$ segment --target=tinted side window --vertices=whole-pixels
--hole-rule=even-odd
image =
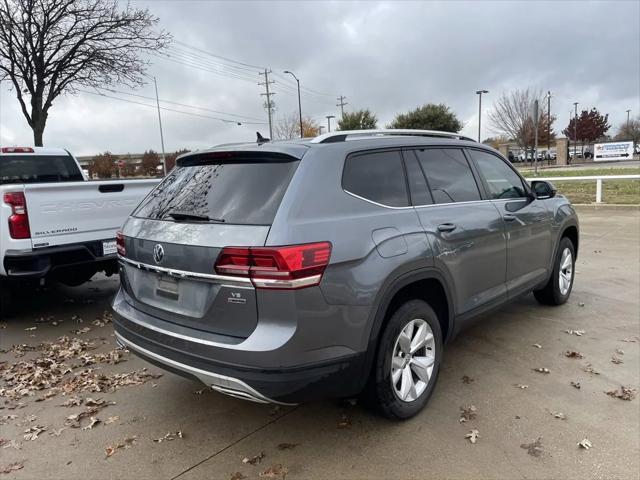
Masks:
[[[427,149],[415,151],[424,171],[435,203],[446,203],[481,200],[480,193],[469,165],[462,151],[458,149]]]
[[[489,195],[494,199],[515,198],[521,198],[527,196],[521,179],[502,159],[492,154],[476,150],[469,150],[471,158],[476,162],[477,166],[487,185]]]
[[[345,162],[342,181],[344,190],[364,198],[387,206],[400,207],[409,206],[407,187],[400,153],[396,151],[371,153],[348,157]]]

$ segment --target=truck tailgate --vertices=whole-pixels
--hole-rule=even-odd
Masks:
[[[24,188],[30,225],[33,248],[56,246],[105,239],[114,239],[116,231],[121,227],[131,212],[150,191],[158,184],[159,180],[150,179],[145,180],[69,182],[50,184],[26,184]]]

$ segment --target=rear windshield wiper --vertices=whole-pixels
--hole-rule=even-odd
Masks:
[[[223,219],[212,218],[206,215],[192,213],[174,210],[175,211],[171,211],[166,215],[177,221],[185,220],[187,221],[212,222],[223,223],[226,221]]]

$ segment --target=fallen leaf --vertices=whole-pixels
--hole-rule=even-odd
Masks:
[[[270,467],[264,471],[259,474],[260,477],[271,478],[281,477],[284,478],[288,472],[288,468],[281,464],[277,464]]]
[[[470,443],[474,444],[476,443],[478,438],[480,438],[479,431],[476,429],[472,429],[469,433],[465,435],[465,439],[469,439]]]
[[[90,417],[90,423],[81,429],[84,430],[93,429],[94,426],[101,422],[97,417],[92,417],[94,416]]]
[[[521,444],[520,448],[526,449],[528,454],[535,457],[539,457],[544,453],[544,448],[541,441],[543,437],[539,437],[536,441],[528,444]]]
[[[585,334],[586,333],[585,330],[565,330],[565,333],[567,333],[571,335],[581,336]]]
[[[240,472],[235,472],[230,478],[230,480],[243,480],[247,478],[247,477]]]
[[[579,442],[578,442],[577,446],[586,450],[590,449],[592,447],[592,443],[587,439],[586,438]]]
[[[0,425],[6,424],[9,420],[10,421],[15,419],[19,416],[14,414],[9,414],[1,417],[0,418]]]
[[[24,440],[30,441],[34,441],[38,438],[39,434],[47,430],[47,428],[39,425],[36,425],[24,431],[25,435],[23,436]]]
[[[614,355],[614,356],[611,357],[611,363],[616,364],[620,364],[624,363],[622,359]]]
[[[243,458],[242,462],[246,464],[257,465],[255,464],[261,463],[262,459],[265,457],[265,453],[261,451],[261,453],[255,456],[250,458],[248,457]]]
[[[299,446],[299,443],[281,443],[276,447],[280,450],[286,450],[293,449],[298,446]]]
[[[540,367],[541,368],[536,368],[532,370],[535,371],[539,373],[547,374],[551,373],[550,372],[548,368]]]
[[[534,347],[540,349],[542,349],[542,346],[539,344],[536,343],[531,345]]]
[[[621,340],[623,342],[629,343],[633,343],[637,342],[640,338],[640,337],[628,337]]]
[[[624,351],[621,349],[616,349],[616,353],[620,355],[624,355]]]
[[[0,467],[0,473],[3,474],[8,474],[15,471],[22,469],[24,466],[24,464],[20,462],[16,462]]]
[[[174,433],[169,432],[162,437],[152,440],[155,442],[160,443],[164,441],[171,441],[176,439],[177,438],[183,438],[183,435],[181,431],[178,431]]]
[[[516,387],[522,389],[527,389],[528,387],[528,385],[520,384],[515,384]]]
[[[13,448],[17,450],[21,450],[22,446],[22,444],[13,439],[11,441],[4,445],[3,446],[2,448],[4,449]]]
[[[89,327],[84,327],[81,329],[71,330],[71,334],[72,333],[80,335],[87,333],[91,331],[91,328]]]
[[[566,420],[566,417],[564,413],[560,412],[550,412],[555,418],[563,420]]]
[[[109,417],[105,422],[104,421],[105,425],[111,424],[119,420],[120,417],[118,416],[113,416],[111,417]]]
[[[574,388],[579,389],[581,388],[581,384],[578,382],[571,381],[570,383]]]
[[[623,400],[630,401],[634,399],[637,393],[636,389],[630,387],[620,386],[620,388],[612,391],[604,392],[609,396]]]
[[[465,384],[469,384],[473,382],[474,380],[473,378],[466,375],[465,374],[462,378],[462,382]]]
[[[77,396],[72,396],[59,406],[71,407],[69,406],[81,406],[83,401],[81,397]]]
[[[585,306],[584,302],[579,302],[578,305],[579,307],[583,307]]]
[[[137,439],[137,436],[126,438],[126,439],[114,445],[111,445],[105,448],[106,458],[111,457],[117,450],[122,449],[127,449],[134,445]]]
[[[23,329],[26,331],[33,331],[37,329],[37,327],[35,326],[31,327],[30,327]]]
[[[87,407],[93,407],[100,406],[104,405],[105,401],[106,400],[100,399],[102,398],[96,400],[90,397],[87,397],[84,402]]]
[[[342,414],[340,421],[336,424],[338,429],[343,429],[350,428],[352,423],[351,421],[346,414]]]
[[[584,358],[583,354],[582,354],[579,352],[575,351],[571,351],[567,350],[564,355],[568,358],[575,358],[580,359]]]
[[[475,406],[473,405],[472,405],[468,407],[460,407],[461,414],[459,421],[461,423],[476,419],[477,414],[477,410]]]
[[[204,388],[197,390],[193,392],[193,393],[197,395],[201,395],[205,392],[209,390],[209,388]]]
[[[597,375],[601,374],[593,368],[592,364],[588,363],[587,363],[583,369],[585,372],[596,375]]]

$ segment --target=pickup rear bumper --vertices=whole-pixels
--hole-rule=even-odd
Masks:
[[[76,267],[88,267],[92,264],[96,264],[96,271],[104,270],[108,273],[117,273],[118,269],[116,255],[102,255],[102,240],[84,243],[42,248],[34,250],[6,250],[3,262],[4,269],[8,278],[18,280],[35,280],[47,277],[54,276],[64,270],[70,270]]]

